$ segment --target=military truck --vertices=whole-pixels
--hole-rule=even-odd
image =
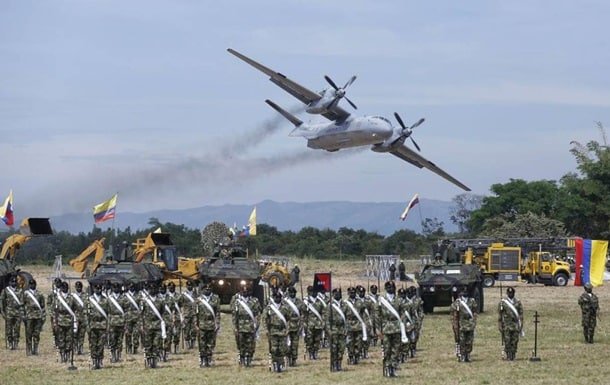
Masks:
[[[446,240],[440,242],[433,247],[433,255],[435,256],[433,261],[426,261],[422,267],[420,272],[416,273],[415,278],[419,288],[419,293],[423,301],[424,312],[428,313],[432,313],[435,307],[443,307],[450,306],[458,290],[464,287],[466,288],[470,296],[476,299],[479,306],[479,312],[483,312],[484,308],[484,300],[483,277],[478,266],[471,264],[466,264],[462,262],[460,252],[451,241]]]

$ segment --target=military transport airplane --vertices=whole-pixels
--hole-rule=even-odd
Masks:
[[[327,123],[313,124],[306,124],[299,119],[270,100],[265,102],[296,126],[289,136],[300,136],[307,139],[307,147],[314,149],[322,149],[333,152],[342,149],[361,146],[371,146],[371,150],[377,152],[387,152],[419,168],[426,168],[458,186],[466,191],[472,191],[468,187],[431,162],[412,150],[403,143],[408,137],[419,152],[419,147],[412,137],[413,130],[424,122],[423,118],[409,127],[405,125],[396,111],[394,115],[400,127],[396,127],[386,118],[379,116],[368,116],[354,117],[338,105],[340,99],[344,98],[356,110],[355,104],[345,96],[345,89],[355,81],[356,76],[352,76],[341,89],[326,75],[325,79],[332,86],[318,93],[310,90],[291,80],[281,73],[272,70],[234,50],[229,48],[229,52],[269,76],[271,81],[305,104],[307,113],[320,114],[331,121]]]

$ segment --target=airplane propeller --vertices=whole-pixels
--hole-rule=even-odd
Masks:
[[[335,83],[329,76],[325,75],[324,77],[327,82],[334,88],[335,92],[335,99],[329,104],[333,105],[337,103],[339,99],[343,98],[355,109],[357,109],[356,105],[348,98],[345,95],[346,91],[344,90],[353,83],[356,79],[355,75],[350,78],[342,88],[339,88]]]
[[[411,136],[414,128],[415,128],[422,124],[425,120],[426,119],[422,118],[411,126],[410,127],[406,127],[398,113],[395,112],[394,115],[396,119],[402,128],[402,133],[405,138],[410,138],[413,144],[417,149],[418,151],[422,151],[421,150],[420,148]]]

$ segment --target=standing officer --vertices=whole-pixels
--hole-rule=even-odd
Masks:
[[[124,293],[125,299],[125,339],[126,349],[128,354],[136,354],[139,347],[140,333],[138,325],[141,310],[138,301],[138,295],[135,284],[130,284],[128,291]]]
[[[399,359],[401,344],[408,342],[405,326],[403,322],[404,305],[401,300],[396,294],[396,289],[394,281],[389,281],[385,283],[385,295],[379,297],[379,304],[377,308],[377,317],[378,323],[377,330],[379,331],[383,349],[383,375],[389,377],[395,377]]]
[[[200,360],[200,367],[209,367],[212,363],[212,357],[216,342],[217,334],[220,327],[220,301],[219,296],[212,292],[209,283],[203,286],[202,295],[197,298],[195,310],[195,320],[197,331]]]
[[[87,317],[86,312],[85,305],[87,301],[87,294],[83,292],[83,286],[82,282],[78,281],[75,284],[75,292],[71,293],[73,299],[75,304],[75,313],[77,317],[78,322],[78,326],[75,338],[76,350],[77,354],[79,355],[83,354],[84,339],[87,327]]]
[[[63,363],[67,362],[74,347],[74,342],[73,338],[76,333],[78,326],[78,321],[75,313],[76,305],[72,296],[68,294],[69,286],[67,282],[62,282],[61,291],[57,296],[54,311],[57,322],[58,329],[57,348],[60,354],[60,362]]]
[[[371,316],[372,326],[372,337],[369,342],[374,346],[376,346],[378,341],[378,335],[379,333],[377,329],[378,322],[376,318],[377,318],[378,312],[377,310],[379,297],[378,293],[378,289],[377,285],[371,285],[369,289],[370,293],[366,297],[366,303],[369,310]]]
[[[415,286],[410,286],[407,290],[407,296],[410,300],[412,309],[413,321],[415,322],[415,326],[413,332],[411,333],[410,342],[410,356],[411,358],[415,357],[417,348],[417,344],[421,331],[423,324],[424,315],[423,306],[423,301],[421,297],[417,295],[417,290]]]
[[[328,309],[326,316],[327,333],[330,337],[330,349],[331,371],[342,371],[342,360],[346,345],[347,325],[346,312],[348,311],[347,306],[343,303],[341,289],[336,288],[332,290],[332,296],[331,305]]]
[[[266,326],[269,345],[269,353],[271,360],[273,371],[278,373],[284,371],[284,358],[288,352],[288,343],[290,342],[288,334],[289,328],[288,320],[291,310],[288,305],[282,303],[282,295],[279,291],[275,291],[272,296],[272,300],[263,311],[263,322]]]
[[[109,307],[107,298],[102,295],[102,287],[99,283],[93,286],[93,294],[87,298],[86,307],[87,322],[88,326],[89,346],[92,363],[92,369],[101,369],[103,365],[104,349],[107,339],[108,319]]]
[[[0,293],[0,312],[3,316],[5,320],[5,336],[6,346],[11,350],[17,350],[20,336],[20,330],[23,312],[23,304],[21,298],[22,294],[21,290],[17,286],[17,278],[13,275],[9,281],[9,285]]]
[[[466,287],[463,287],[460,292],[459,296],[456,300],[456,307],[453,313],[453,323],[459,331],[459,348],[460,352],[459,359],[460,362],[470,362],[470,355],[473,347],[474,331],[476,327],[477,311],[478,305],[475,299],[468,296],[468,292]]]
[[[255,350],[256,344],[256,337],[259,325],[259,318],[261,311],[261,307],[258,299],[252,296],[252,288],[248,285],[242,285],[242,293],[237,293],[231,301],[232,315],[232,319],[234,328],[234,332],[239,352],[239,360],[240,364],[246,367],[250,367]]]
[[[324,321],[323,317],[324,311],[324,304],[319,301],[315,295],[313,286],[309,285],[306,290],[308,294],[304,301],[306,307],[305,314],[305,343],[308,356],[310,360],[316,360],[318,357],[318,353],[321,344],[323,331],[324,331]]]
[[[375,311],[372,305],[372,303],[366,296],[366,289],[361,285],[356,286],[357,297],[361,304],[362,308],[362,317],[366,325],[367,339],[366,341],[362,341],[362,347],[361,358],[368,358],[368,351],[372,338],[372,334],[374,333],[373,322],[374,324],[373,317]]]
[[[151,282],[148,293],[142,293],[141,314],[143,329],[143,345],[145,349],[145,367],[150,368],[156,368],[161,348],[162,350],[164,341],[167,337],[166,323],[162,315],[165,304],[163,299],[158,292],[158,285]]]
[[[119,283],[115,282],[112,287],[112,293],[108,296],[109,310],[108,317],[109,315],[109,343],[111,351],[111,362],[117,362],[121,361],[122,344],[124,335],[125,325],[125,299],[121,292],[121,286]]]
[[[358,364],[363,351],[362,345],[367,342],[368,337],[367,336],[366,323],[362,317],[364,313],[364,303],[358,299],[355,287],[348,287],[348,298],[343,302],[348,310],[345,312],[347,327],[347,338],[348,364]]]
[[[183,328],[182,333],[188,349],[192,349],[194,346],[194,341],[196,337],[195,318],[195,309],[199,305],[195,303],[197,295],[194,290],[194,285],[192,281],[187,281],[187,288],[181,295],[178,300],[179,305],[184,318]]]
[[[171,341],[174,347],[173,352],[177,354],[181,336],[182,328],[184,323],[184,319],[182,311],[179,305],[179,297],[176,292],[176,288],[175,283],[170,281],[168,285],[168,291],[166,295],[166,301],[170,307],[173,313],[173,320],[171,331]]]
[[[288,335],[290,343],[289,348],[289,352],[287,352],[288,362],[288,366],[296,366],[298,355],[299,341],[303,325],[303,318],[306,311],[306,308],[303,301],[295,296],[297,292],[295,286],[290,286],[287,290],[288,295],[284,298],[284,302],[289,310],[290,310],[287,318],[289,330],[288,331]]]
[[[508,297],[501,299],[498,309],[498,327],[501,334],[507,361],[508,360],[513,361],[516,355],[519,336],[522,332],[523,324],[523,308],[520,300],[515,297],[515,289],[509,286],[506,291]]]
[[[593,343],[594,332],[596,327],[597,315],[599,308],[598,298],[592,291],[593,287],[591,283],[587,283],[583,286],[585,291],[579,298],[578,303],[580,305],[582,314],[582,323],[585,342],[589,343]]]
[[[36,290],[36,282],[34,279],[30,279],[29,284],[29,289],[23,290],[22,301],[24,308],[25,331],[26,341],[26,355],[38,355],[38,347],[40,339],[40,333],[46,318],[45,300],[43,295]]]

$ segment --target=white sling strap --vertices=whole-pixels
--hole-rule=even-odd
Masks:
[[[108,318],[107,314],[106,313],[101,306],[97,301],[95,298],[95,296],[91,296],[90,298],[89,296],[89,301],[93,304],[97,311],[106,319]]]
[[[124,315],[124,311],[120,305],[116,300],[113,295],[109,295],[108,298],[115,308],[119,311],[121,315]]]
[[[62,306],[66,309],[73,319],[73,332],[76,333],[78,329],[78,322],[75,314],[60,293],[58,296],[58,298]]]
[[[145,301],[158,319],[160,320],[161,325],[162,339],[166,339],[167,335],[166,334],[166,325],[161,315],[149,296],[145,296],[144,299]]]
[[[42,310],[42,308],[39,302],[32,291],[30,290],[26,290],[25,292],[31,299],[38,308],[41,312]]]
[[[269,306],[283,323],[285,328],[289,327],[288,326],[286,318],[284,316],[274,304],[270,304]]]
[[[84,303],[80,297],[77,293],[71,293],[71,295],[76,301],[81,308],[84,308]]]
[[[335,301],[333,301],[332,306],[333,309],[335,309],[342,319],[345,325],[346,322],[346,318],[345,315],[342,310]]]
[[[470,317],[472,319],[474,319],[474,316],[472,311],[465,301],[460,298],[461,299],[458,299],[460,306],[461,306],[465,309],[467,313]]]
[[[286,303],[290,306],[294,313],[299,317],[300,317],[300,312],[297,306],[291,301],[289,297],[286,297],[285,299]]]
[[[400,316],[392,304],[387,301],[384,297],[379,297],[379,302],[398,320],[400,324],[401,342],[404,343],[410,342],[406,334],[405,326]]]
[[[322,321],[322,317],[318,311],[317,311],[313,305],[314,304],[309,302],[311,301],[305,301],[305,303],[308,309],[321,321]],[[315,297],[314,300],[315,302]]]
[[[502,302],[505,303],[514,315],[516,320],[517,320],[519,328],[521,329],[521,320],[518,312],[514,305],[513,306],[512,302],[506,299],[502,299]]]
[[[213,308],[210,304],[205,298],[201,297],[199,297],[198,300],[205,306],[208,311],[212,314],[213,318],[215,318],[215,312]]]
[[[9,286],[7,286],[6,289],[13,298],[18,306],[21,306],[21,303],[13,289]]]
[[[352,312],[356,317],[361,324],[363,336],[361,341],[367,341],[367,336],[366,325],[364,321],[358,312],[350,301],[344,301],[348,306]]]
[[[126,296],[134,308],[138,311],[140,311],[140,309],[137,303],[131,294],[131,293],[128,292],[124,294],[126,295]]]
[[[237,302],[247,313],[255,325],[256,327],[257,325],[257,321],[252,311],[246,302],[239,298],[237,298]]]
[[[183,295],[192,303],[196,302],[195,301],[193,297],[187,292],[184,292]]]

